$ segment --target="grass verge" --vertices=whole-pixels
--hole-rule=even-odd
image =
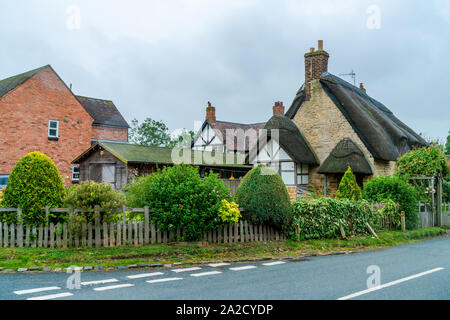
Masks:
[[[312,240],[299,242],[293,241],[277,241],[262,243],[253,242],[249,243],[213,244],[206,246],[191,245],[157,244],[138,247],[131,246],[107,248],[73,248],[61,249],[39,248],[0,248],[0,266],[4,269],[15,269],[25,267],[39,267],[64,268],[72,265],[83,266],[91,266],[100,265],[104,267],[115,267],[120,265],[161,263],[166,264],[180,262],[193,262],[261,258],[271,257],[272,258],[310,254],[323,254],[333,251],[358,251],[392,246],[420,241],[421,239],[441,236],[449,234],[446,230],[439,228],[426,228],[403,233],[399,231],[387,231],[378,233],[379,239],[369,236],[354,237],[346,240],[335,239]]]

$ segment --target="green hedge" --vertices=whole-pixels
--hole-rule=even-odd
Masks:
[[[374,213],[371,204],[367,201],[353,201],[346,199],[336,199],[323,197],[318,199],[302,199],[293,203],[295,222],[298,228],[300,240],[311,239],[334,238],[341,237],[340,227],[341,223],[347,236],[368,233],[366,223],[373,219]]]
[[[238,203],[243,210],[243,219],[255,224],[267,224],[283,230],[288,233],[292,225],[292,209],[289,196],[286,187],[281,178],[274,170],[260,164],[258,167],[254,168],[246,174],[238,188],[235,196]]]
[[[15,208],[18,207],[22,209],[23,223],[28,224],[37,225],[45,223],[45,206],[56,208],[61,207],[63,198],[65,191],[62,179],[57,168],[51,159],[47,156],[38,152],[32,152],[20,159],[15,166],[10,174],[6,189],[3,196],[2,206]],[[17,223],[17,214],[3,213],[0,216],[1,221],[9,223]],[[49,219],[53,222],[58,222],[61,218],[56,214],[51,213]]]
[[[398,176],[376,176],[364,184],[363,197],[365,199],[374,202],[386,202],[387,200],[391,200],[400,205],[399,211],[405,211],[406,229],[414,229],[419,224],[418,209],[418,195],[416,189],[411,185],[408,182],[405,178]]]

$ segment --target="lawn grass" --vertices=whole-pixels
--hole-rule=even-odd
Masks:
[[[122,265],[162,263],[162,264],[210,261],[261,258],[276,258],[290,256],[296,256],[308,254],[323,254],[338,251],[356,251],[393,246],[401,244],[416,242],[422,239],[447,235],[449,231],[439,228],[426,228],[403,233],[399,231],[387,231],[378,233],[379,239],[369,236],[354,237],[347,240],[335,239],[312,240],[299,242],[293,241],[254,242],[247,243],[215,244],[204,246],[189,244],[182,245],[170,244],[156,244],[139,247],[131,246],[107,248],[71,248],[61,249],[39,248],[0,248],[0,266],[4,269],[12,269],[34,267],[64,268],[72,265],[83,266],[93,266],[100,265],[106,268]]]

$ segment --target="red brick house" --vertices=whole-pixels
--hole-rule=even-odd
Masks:
[[[50,65],[48,65],[0,81],[0,185],[5,184],[9,174],[18,160],[29,152],[36,151],[42,152],[51,158],[57,166],[66,186],[79,181],[79,168],[71,164],[73,159],[97,141],[128,141],[128,125],[112,101],[76,96],[66,85]]]

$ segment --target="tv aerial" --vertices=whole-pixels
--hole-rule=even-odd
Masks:
[[[350,73],[340,74],[338,75],[341,76],[350,76],[353,80],[354,86],[356,86],[356,74],[353,69],[352,69]]]

